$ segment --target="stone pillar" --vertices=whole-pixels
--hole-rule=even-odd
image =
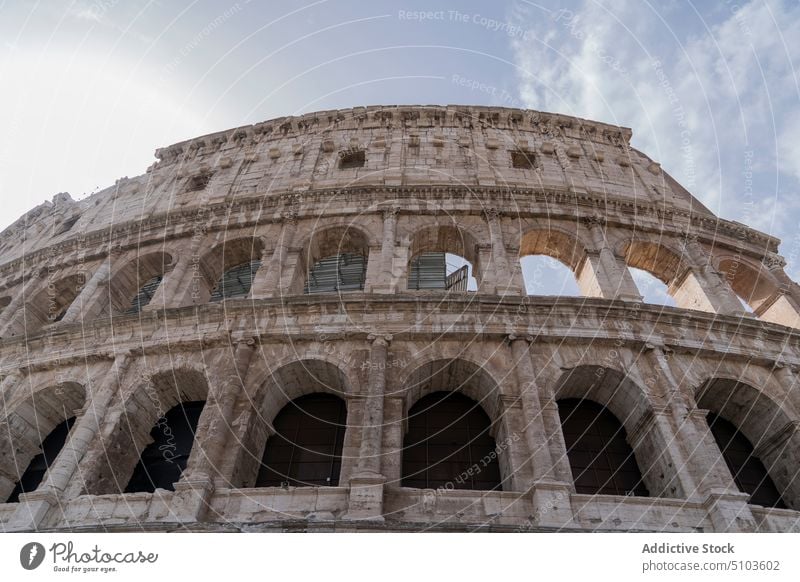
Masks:
[[[402,478],[402,453],[403,447],[405,415],[404,417],[405,401],[401,396],[393,396],[384,398],[383,456],[381,466],[381,472],[386,478],[387,485],[397,487],[401,486]]]
[[[525,439],[531,460],[532,481],[530,488],[536,524],[545,526],[561,527],[570,523],[573,517],[570,499],[571,484],[556,479],[554,465],[540,400],[540,390],[537,383],[530,352],[531,337],[519,337],[512,334],[508,337],[514,362],[514,367],[525,423]]]
[[[673,461],[687,498],[693,501],[702,501],[716,532],[756,531],[756,523],[747,504],[748,496],[740,493],[736,487],[708,426],[706,418],[708,411],[697,408],[692,396],[683,392],[669,367],[665,348],[647,345],[648,357],[656,374],[655,381],[664,388],[668,410],[674,427],[668,442],[673,443],[676,457]]]
[[[213,479],[219,486],[217,470],[222,461],[231,432],[233,411],[238,397],[242,392],[248,370],[258,343],[253,337],[236,341],[232,348],[231,358],[226,352],[217,370],[209,371],[214,375],[209,378],[209,395],[199,420],[191,456],[180,480],[201,479]]]
[[[201,246],[205,238],[201,232],[197,232],[192,236],[189,248],[184,252],[180,252],[169,275],[163,280],[150,303],[143,310],[156,310],[162,307],[169,308],[176,308],[194,303],[194,297],[197,293],[196,286],[203,283],[194,279],[203,276],[198,272]]]
[[[15,438],[16,431],[7,423],[7,415],[13,411],[4,407],[2,415],[4,419],[0,423],[0,434],[4,436],[0,440],[0,502],[4,501],[14,488],[19,477],[15,461],[17,455],[14,449],[14,443],[19,442],[19,438]],[[18,388],[24,381],[24,377],[21,371],[15,369],[9,372],[0,383],[0,397],[6,406],[13,400]]]
[[[22,281],[13,295],[10,303],[0,314],[0,337],[6,337],[10,335],[24,332],[25,328],[25,301],[33,298],[39,290],[38,288],[43,279],[47,278],[49,268],[56,269],[51,265],[41,269]]]
[[[272,276],[273,266],[273,262],[277,247],[270,247],[266,245],[262,249],[261,258],[261,265],[255,275],[251,286],[250,295],[251,299],[259,299],[268,298],[274,296],[276,289],[276,279]]]
[[[692,267],[675,281],[670,286],[674,292],[676,302],[679,307],[699,309],[725,315],[742,315],[746,312],[737,297],[726,281],[714,268],[707,253],[694,234],[687,234],[684,241],[684,247],[692,263]]]
[[[589,230],[597,253],[596,258],[591,255],[586,258],[590,265],[584,265],[581,271],[591,265],[595,280],[594,285],[599,292],[601,297],[608,299],[616,299],[628,301],[641,301],[642,298],[623,259],[617,256],[609,246],[603,229],[604,218],[600,216],[592,216],[583,220]],[[581,272],[578,278],[581,287],[592,286],[581,282],[585,275]]]
[[[174,306],[168,303],[167,289],[169,285],[168,282],[172,279],[174,272],[180,261],[174,257],[172,263],[165,266],[164,273],[162,273],[162,280],[156,289],[149,303],[141,308],[141,312],[154,311],[160,309],[167,309]]]
[[[224,464],[224,458],[232,431],[233,413],[238,396],[243,392],[243,385],[257,344],[254,338],[235,341],[232,357],[225,356],[220,364],[220,368],[209,378],[209,395],[198,423],[195,439],[187,466],[175,486],[174,513],[178,520],[184,522],[200,521],[205,517],[214,488],[226,485],[224,478],[217,469]]]
[[[77,414],[77,418],[64,446],[53,463],[49,468],[42,484],[33,492],[21,494],[19,506],[7,525],[7,529],[15,531],[24,531],[37,530],[50,510],[63,500],[63,493],[75,473],[79,463],[88,450],[99,430],[118,383],[123,379],[132,359],[130,352],[123,352],[116,357],[114,363],[104,377],[98,389],[91,394],[84,409]],[[89,386],[94,390],[95,384],[90,382]]]
[[[97,295],[99,287],[107,282],[110,276],[113,259],[111,252],[101,263],[68,308],[60,323],[65,324],[74,323],[82,319],[90,319],[91,308],[99,299]],[[100,289],[101,293],[105,290]]]
[[[294,240],[297,227],[296,214],[285,215],[280,236],[268,262],[265,257],[260,270],[265,270],[262,276],[257,275],[251,290],[251,298],[256,299],[280,296],[288,291],[288,287],[291,283],[292,270],[289,274],[289,284],[285,283],[287,277],[285,272],[288,268],[288,256]]]
[[[376,265],[374,282],[369,286],[370,277],[368,275],[368,290],[374,293],[379,293],[386,294],[394,292],[393,277],[393,267],[396,238],[396,232],[398,209],[397,207],[392,207],[383,210],[383,233],[380,251],[380,263]],[[372,267],[368,263],[368,268]]]
[[[790,364],[784,361],[776,361],[773,368],[773,374],[785,392],[788,401],[793,408],[795,413],[800,417],[800,388],[797,377],[798,369],[796,365]]]
[[[383,452],[382,442],[384,426],[384,401],[388,352],[391,336],[378,336],[370,335],[368,339],[372,342],[369,354],[367,391],[364,407],[359,455],[355,473],[350,480],[350,495],[347,518],[362,520],[383,521],[383,488],[387,478],[381,474],[381,463]]]
[[[370,293],[376,292],[376,285],[380,288],[379,278],[382,267],[382,257],[381,246],[372,245],[368,247],[367,262],[363,292]]]
[[[524,285],[521,280],[521,271],[510,266],[502,230],[502,224],[499,211],[495,208],[490,208],[483,211],[488,226],[491,245],[491,257],[493,266],[492,273],[493,280],[492,284],[496,294],[519,296],[524,294]],[[514,259],[518,262],[518,254]],[[518,271],[520,276],[515,276]]]
[[[762,261],[765,267],[773,277],[778,287],[773,295],[761,303],[754,311],[763,320],[800,329],[800,287],[788,277],[783,269],[785,262],[782,257],[774,253],[768,253]]]

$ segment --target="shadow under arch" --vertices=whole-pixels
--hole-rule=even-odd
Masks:
[[[440,360],[431,361],[418,366],[405,381],[406,386],[402,460],[402,483],[408,487],[474,489],[500,489],[511,477],[506,447],[496,447],[496,440],[505,436],[498,408],[499,387],[493,377],[481,366],[465,359]],[[487,458],[491,460],[481,467],[476,461]]]
[[[800,469],[797,462],[800,440],[797,428],[798,422],[778,403],[768,395],[749,384],[730,378],[713,377],[704,382],[696,389],[696,400],[699,407],[708,411],[730,423],[745,437],[753,449],[752,456],[762,463],[768,476],[772,480],[784,502],[793,509],[800,509]]]
[[[43,442],[61,425],[74,418],[76,412],[85,406],[87,394],[84,386],[76,382],[67,382],[55,385],[49,385],[39,389],[19,402],[5,414],[0,425],[0,432],[4,436],[0,441],[0,500],[5,501],[14,490],[17,483],[40,453]],[[51,464],[65,443],[69,435],[63,434],[64,440],[59,443],[57,450],[45,451],[50,453],[46,459],[43,468]],[[43,472],[33,487],[37,486],[45,476]],[[63,426],[68,433],[70,426]]]
[[[555,383],[554,397],[558,404],[570,401],[570,409],[574,408],[575,401],[588,401],[599,406],[596,413],[601,416],[604,411],[612,415],[617,425],[618,436],[627,443],[649,495],[660,497],[682,498],[686,495],[673,461],[668,457],[669,437],[662,432],[654,418],[647,394],[637,383],[618,370],[606,366],[583,364],[565,370]],[[586,467],[566,451],[573,475]],[[624,458],[620,457],[617,466],[605,469],[612,471],[623,470]],[[562,432],[569,419],[561,418]]]
[[[186,366],[167,370],[159,370],[146,375],[119,406],[119,414],[108,415],[113,423],[98,434],[99,460],[97,469],[91,474],[85,475],[83,493],[95,495],[122,493],[126,489],[146,447],[154,442],[154,432],[160,430],[163,434],[171,430],[168,420],[181,420],[186,418],[186,413],[172,411],[182,403],[205,402],[209,392],[209,385],[204,371]]]
[[[234,471],[233,487],[252,487],[261,482],[269,482],[263,471],[265,458],[271,439],[275,438],[276,429],[285,433],[285,417],[289,416],[295,422],[314,430],[330,431],[335,441],[330,451],[323,454],[328,460],[338,464],[332,468],[337,483],[341,474],[343,481],[348,475],[353,459],[353,454],[344,455],[342,450],[347,451],[352,437],[347,430],[351,423],[349,419],[350,411],[345,397],[352,392],[352,384],[346,373],[338,366],[326,360],[308,357],[285,363],[266,375],[255,389],[252,400],[238,414],[243,425],[242,436]],[[286,481],[294,485],[314,484],[312,479],[290,473],[288,468]],[[302,455],[313,455],[316,445],[332,444],[323,442],[313,444],[303,440],[300,448]],[[284,449],[291,449],[291,439],[283,435],[276,438],[285,440]],[[327,414],[332,408],[336,408],[335,413]],[[322,441],[328,437],[323,434]]]
[[[349,291],[359,291],[364,289],[369,251],[371,241],[367,231],[352,225],[336,225],[315,230],[302,245],[303,250],[292,286],[293,293],[311,293]]]
[[[454,224],[452,225],[425,225],[412,232],[409,237],[410,243],[408,259],[406,288],[411,289],[434,289],[468,291],[468,273],[475,279],[475,284],[480,287],[483,274],[479,259],[477,239],[466,229]],[[447,273],[446,260],[436,260],[436,255],[454,255],[469,263],[454,273]],[[458,281],[451,281],[454,275],[458,277]],[[431,273],[428,277],[424,276],[427,271]]]
[[[237,236],[218,243],[202,256],[199,263],[199,271],[201,276],[196,291],[196,303],[205,303],[212,300],[217,301],[237,297],[244,297],[248,295],[256,272],[261,266],[261,260],[264,247],[264,242],[262,238],[257,236]]]

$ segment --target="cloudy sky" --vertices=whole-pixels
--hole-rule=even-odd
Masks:
[[[556,111],[634,128],[634,145],[648,153],[716,213],[780,237],[792,277],[800,276],[800,83],[794,65],[800,62],[800,4],[795,0],[613,0],[485,2],[294,0],[220,2],[148,0],[0,1],[0,229],[11,223],[24,211],[64,190],[78,198],[111,184],[119,177],[141,174],[152,161],[155,148],[201,134],[284,115],[369,104],[488,104]]]

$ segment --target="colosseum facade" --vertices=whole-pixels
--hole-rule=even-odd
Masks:
[[[786,276],[776,238],[714,215],[646,155],[630,147],[630,129],[560,115],[495,107],[394,106],[316,112],[218,132],[159,149],[148,171],[78,201],[63,193],[28,212],[0,235],[0,389],[3,398],[0,466],[0,522],[5,531],[656,531],[661,532],[800,531],[800,396],[796,386],[800,356],[800,288]],[[521,257],[546,255],[572,271],[581,296],[528,295]],[[676,306],[646,303],[628,268],[645,270],[664,283]],[[448,269],[450,256],[462,258],[465,268]]]

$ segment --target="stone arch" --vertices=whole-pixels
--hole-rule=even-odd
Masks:
[[[668,457],[669,437],[660,430],[658,420],[653,411],[646,392],[635,382],[622,372],[613,368],[597,365],[579,365],[565,370],[555,384],[554,399],[558,401],[571,399],[592,401],[608,410],[624,428],[626,440],[631,448],[647,489],[652,496],[671,497],[683,497],[685,493],[680,484],[675,463]]]
[[[437,287],[421,287],[412,283],[415,262],[422,256],[429,253],[441,253],[454,255],[463,259],[470,264],[472,277],[476,280],[478,287],[481,283],[482,275],[477,239],[468,229],[454,224],[450,225],[442,225],[437,224],[423,226],[417,229],[410,234],[409,240],[407,288],[439,288]],[[441,276],[443,290],[447,273],[443,272],[436,274]],[[466,283],[463,290],[467,289]]]
[[[570,270],[582,295],[591,295],[597,287],[592,270],[583,268],[587,256],[586,247],[579,237],[576,231],[569,231],[565,228],[549,225],[545,227],[536,227],[526,230],[521,237],[519,257],[521,262],[527,257],[538,256],[545,256],[554,259]],[[526,288],[529,288],[529,281],[525,280]]]
[[[59,424],[76,415],[77,411],[85,407],[86,399],[86,391],[83,385],[76,382],[66,382],[55,385],[50,385],[37,389],[26,397],[21,399],[5,414],[0,426],[1,434],[0,443],[0,500],[5,501],[33,458],[39,453],[41,443],[53,430]]]
[[[702,383],[695,392],[698,406],[719,416],[731,423],[748,439],[754,448],[754,453],[761,461],[787,504],[794,509],[800,509],[800,437],[799,422],[769,395],[751,385],[732,378],[715,376]]]
[[[554,395],[555,400],[570,398],[591,400],[609,409],[616,416],[629,432],[635,429],[637,423],[650,408],[646,392],[624,373],[611,367],[587,364],[582,364],[571,367],[562,368],[564,371],[555,384]]]
[[[714,258],[718,270],[739,298],[751,308],[754,314],[763,320],[800,329],[800,315],[794,304],[783,291],[780,284],[766,266],[762,264],[757,264],[739,255],[721,255]]]
[[[175,367],[174,369],[160,370],[144,375],[137,386],[128,393],[118,408],[116,414],[109,414],[110,430],[102,434],[103,461],[95,474],[86,477],[85,492],[91,494],[101,494],[120,493],[124,491],[145,447],[153,441],[150,433],[156,423],[174,407],[183,402],[206,401],[209,391],[208,381],[203,371],[189,367]]]
[[[201,257],[199,264],[200,282],[196,291],[197,296],[196,303],[207,303],[212,297],[212,293],[222,284],[224,275],[237,267],[248,265],[253,269],[261,268],[261,260],[264,248],[264,242],[261,237],[253,236],[237,236],[222,241]]]
[[[490,372],[483,366],[465,357],[459,356],[451,359],[433,358],[419,365],[411,371],[401,384],[404,390],[404,417],[417,401],[425,396],[434,392],[460,392],[469,397],[486,412],[493,423],[499,421],[499,410],[498,399],[500,392],[499,384]]]
[[[559,226],[546,225],[546,227],[538,226],[527,229],[522,235],[520,242],[520,257],[531,255],[546,255],[558,260],[576,273],[585,256],[586,246],[578,234],[577,229],[571,231]]]
[[[130,260],[112,273],[108,285],[108,300],[111,312],[117,314],[132,310],[136,306],[143,307],[149,302],[153,295],[148,290],[146,296],[139,297],[144,285],[150,283],[148,287],[152,287],[152,293],[161,284],[166,272],[170,269],[174,262],[173,256],[165,251],[154,251],[137,255],[134,259]],[[153,286],[151,282],[158,277],[162,278]]]
[[[622,241],[620,245],[620,253],[625,259],[626,265],[648,272],[669,287],[683,272],[687,267],[682,255],[660,240],[656,242],[635,238]]]
[[[329,394],[345,401],[348,415],[347,429],[351,423],[349,419],[351,412],[347,397],[353,393],[351,380],[341,367],[325,359],[311,356],[299,360],[296,355],[291,361],[284,361],[266,374],[251,380],[255,384],[253,395],[244,410],[240,410],[237,424],[242,425],[239,458],[235,466],[234,484],[247,487],[255,483],[268,438],[274,433],[273,423],[281,411],[301,397],[316,394]],[[341,473],[344,482],[354,455],[350,444],[353,436],[346,429],[344,437],[344,454]]]
[[[315,230],[306,238],[302,245],[302,253],[299,258],[297,272],[292,287],[295,294],[307,291],[314,292],[313,278],[317,275],[325,276],[325,272],[333,268],[335,281],[330,289],[322,283],[318,288],[323,291],[354,290],[363,290],[371,241],[369,234],[364,230],[351,224],[335,225]],[[336,265],[341,262],[351,264],[350,270],[343,264]]]
[[[32,333],[44,325],[56,322],[61,320],[70,306],[77,298],[86,283],[88,275],[78,272],[53,280],[46,281],[43,286],[25,306],[25,333]]]

